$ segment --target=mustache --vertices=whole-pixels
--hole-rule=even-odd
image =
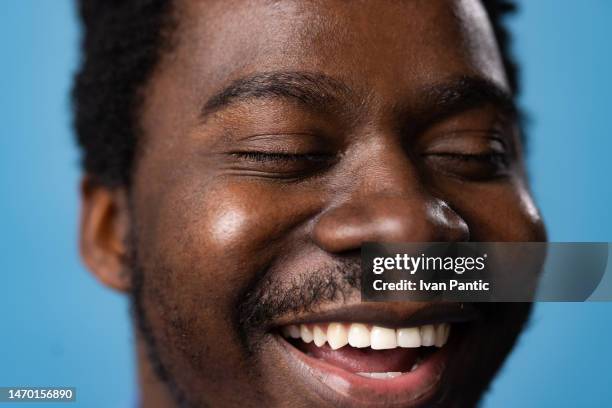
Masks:
[[[295,313],[313,311],[316,306],[325,302],[343,300],[361,289],[361,263],[359,259],[342,259],[314,270],[296,275],[289,281],[272,278],[269,273],[257,281],[243,292],[243,300],[237,309],[237,321],[241,332],[246,335],[282,316]]]
[[[272,322],[287,315],[315,311],[317,306],[327,302],[342,301],[361,290],[361,260],[357,258],[347,258],[295,276],[289,280],[273,278],[269,271],[263,271],[264,277],[254,281],[252,285],[242,292],[241,301],[236,309],[235,320],[239,334],[244,345],[253,352],[254,347],[253,343],[262,327],[270,327]],[[483,322],[494,323],[501,321],[513,321],[516,309],[523,309],[527,311],[531,310],[531,304],[527,303],[515,304],[497,303],[470,303],[481,312]]]

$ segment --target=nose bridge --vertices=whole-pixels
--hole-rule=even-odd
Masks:
[[[361,155],[365,158],[354,171],[354,187],[353,194],[367,196],[376,194],[390,196],[414,196],[422,193],[422,186],[418,176],[417,170],[409,156],[399,143],[378,141],[363,147],[368,151]]]
[[[416,169],[408,154],[398,146],[378,144],[370,147],[366,160],[355,164],[349,189],[343,193],[340,201],[333,207],[324,212],[316,222],[313,236],[316,243],[329,252],[340,252],[359,249],[362,243],[367,241],[388,242],[447,241],[461,241],[469,239],[469,231],[466,223],[445,201],[432,195],[423,185]]]

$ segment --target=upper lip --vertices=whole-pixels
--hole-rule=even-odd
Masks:
[[[408,327],[447,322],[464,322],[479,319],[481,315],[480,311],[471,304],[467,303],[452,303],[448,302],[432,303],[363,303],[338,306],[332,305],[324,307],[317,311],[310,311],[279,319],[273,325],[277,327],[293,324],[319,323],[330,322],[356,322],[373,324],[388,327]]]

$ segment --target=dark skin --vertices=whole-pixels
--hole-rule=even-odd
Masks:
[[[239,310],[245,299],[272,286],[282,293],[308,274],[357,261],[363,241],[536,241],[546,239],[542,222],[527,188],[519,133],[502,64],[486,17],[477,1],[253,2],[239,1],[181,1],[175,7],[177,23],[170,50],[166,51],[145,90],[145,101],[140,117],[143,134],[130,188],[107,188],[84,178],[81,247],[86,264],[104,283],[120,291],[133,292],[138,272],[138,301],[149,336],[137,336],[143,407],[172,407],[177,397],[194,406],[329,406],[352,405],[295,374],[275,339],[278,327],[308,315],[359,304],[359,291],[349,287],[341,298],[310,299],[309,311],[290,307],[259,320],[256,327],[247,324]],[[460,351],[453,356],[440,382],[423,405],[473,406],[510,349],[527,316],[529,305],[486,305],[484,319],[472,326]],[[370,305],[371,310],[398,316],[411,316],[425,305],[404,303]],[[151,360],[161,363],[164,379],[152,368]],[[391,406],[399,401],[381,400]]]

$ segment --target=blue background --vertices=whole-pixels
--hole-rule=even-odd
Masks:
[[[71,135],[68,91],[77,60],[78,29],[70,0],[40,0],[36,1],[3,1],[0,16],[0,48],[3,54],[0,69],[1,148],[0,153],[0,228],[0,272],[3,276],[0,291],[0,386],[27,385],[35,386],[70,385],[78,388],[78,403],[70,406],[113,407],[130,402],[135,389],[132,336],[125,299],[98,284],[81,265],[76,251],[78,159]],[[535,194],[547,222],[551,241],[612,241],[611,181],[612,121],[611,115],[612,74],[612,2],[604,0],[576,2],[542,0],[522,1],[523,11],[511,21],[516,34],[516,53],[525,64],[523,102],[534,118],[529,128],[531,141],[529,165]],[[612,406],[612,304],[550,304],[538,304],[531,325],[485,399],[484,407],[595,407]]]

